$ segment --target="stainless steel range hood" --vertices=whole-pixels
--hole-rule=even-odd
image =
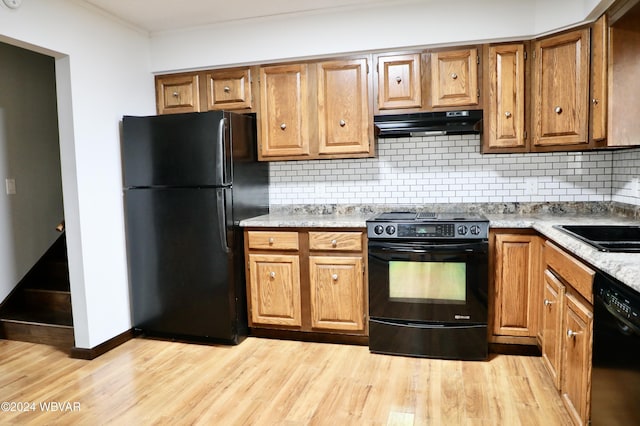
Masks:
[[[374,123],[377,137],[382,138],[438,135],[480,133],[482,130],[482,120],[483,114],[482,110],[470,110],[464,111],[431,112],[393,115],[378,115],[374,117]]]

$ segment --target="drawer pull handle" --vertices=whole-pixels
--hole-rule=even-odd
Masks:
[[[229,93],[230,92],[230,88],[229,86],[225,86],[223,90],[224,90],[225,93]]]
[[[286,123],[282,123],[280,126],[280,127],[283,131],[285,130],[287,126],[286,127]]]
[[[173,92],[172,95],[173,97],[177,98],[179,96],[178,92]]]
[[[276,273],[272,271],[272,273],[271,271],[269,275],[271,278],[275,278],[276,277]]]
[[[544,306],[548,306],[547,307],[553,304],[554,302],[551,301],[547,299],[544,299]]]
[[[338,280],[338,274],[333,274],[332,277],[333,280],[336,281]]]
[[[268,243],[271,245],[274,244],[275,241],[273,237],[271,237],[268,239]]]
[[[335,247],[333,248],[337,247],[337,240],[335,239],[334,238],[331,242],[332,247]]]
[[[573,338],[580,334],[581,334],[581,332],[577,332],[570,329],[568,329],[567,333],[567,337],[569,338]]]
[[[346,122],[343,120],[340,120],[339,124],[342,128],[343,127],[346,125]]]

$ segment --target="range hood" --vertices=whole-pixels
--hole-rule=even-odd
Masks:
[[[438,135],[480,133],[482,129],[482,120],[483,114],[482,110],[467,110],[465,111],[444,111],[406,114],[390,115],[380,115],[374,116],[374,123],[377,137],[381,138]]]

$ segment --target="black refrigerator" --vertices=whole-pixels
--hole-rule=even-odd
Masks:
[[[146,335],[184,340],[207,341],[238,344],[248,333],[242,232],[238,225],[241,219],[268,213],[269,164],[257,161],[256,127],[255,116],[218,111],[142,117],[124,116],[122,126],[122,148],[126,237],[133,329]]]

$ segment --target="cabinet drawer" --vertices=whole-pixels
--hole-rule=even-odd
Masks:
[[[545,244],[544,254],[546,265],[558,274],[564,280],[590,302],[593,303],[593,281],[595,272],[591,269],[553,244],[548,241]]]
[[[298,237],[298,232],[264,231],[248,231],[248,245],[249,249],[263,249],[286,250],[299,250]]]
[[[309,242],[310,250],[351,251],[362,251],[362,233],[358,232],[309,232]]]

